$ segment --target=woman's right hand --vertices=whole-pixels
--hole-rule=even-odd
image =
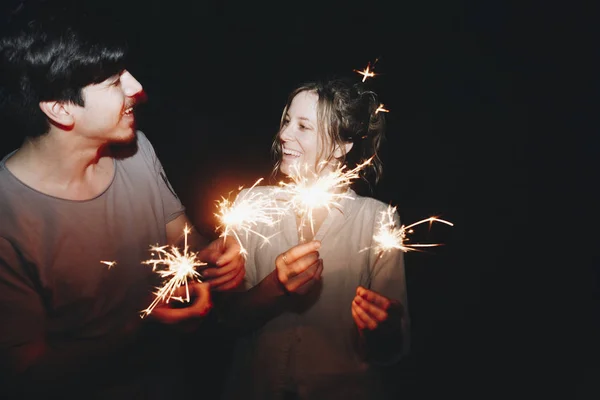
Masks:
[[[276,270],[276,276],[286,292],[291,293],[303,294],[307,293],[314,284],[320,280],[323,267],[323,260],[319,258],[318,250],[320,246],[320,241],[312,241],[294,246],[278,256],[275,260]]]

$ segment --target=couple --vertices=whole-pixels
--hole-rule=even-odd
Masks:
[[[363,278],[378,257],[372,252],[358,252],[371,244],[376,222],[387,205],[349,190],[339,210],[315,212],[315,237],[299,245],[294,215],[282,219],[281,232],[269,246],[262,247],[252,235],[243,245],[249,251],[246,261],[240,253],[240,246],[232,237],[208,243],[193,230],[186,243],[210,266],[202,271],[204,284],[193,284],[194,301],[184,309],[161,303],[143,320],[138,314],[150,304],[156,276],[142,261],[149,258],[149,245],[183,245],[184,226],[191,225],[147,137],[135,129],[133,108],[143,92],[141,84],[126,70],[126,46],[105,36],[92,20],[60,10],[54,18],[44,9],[44,18],[30,22],[27,18],[0,39],[2,113],[9,127],[24,138],[22,146],[0,160],[0,368],[3,398],[55,397],[120,398],[173,398],[186,394],[177,392],[177,355],[169,346],[207,315],[214,303],[223,320],[241,330],[233,361],[226,398],[379,398],[379,385],[372,365],[396,362],[408,349],[408,318],[402,252],[386,254],[377,264],[377,274],[367,281]],[[310,165],[310,173],[324,174],[342,164],[351,167],[376,154],[385,128],[376,95],[358,86],[337,80],[300,86],[289,96],[273,148],[277,162],[274,170],[289,175],[294,164]],[[382,169],[377,157],[371,170],[376,181]],[[272,228],[265,226],[259,232],[270,237]],[[109,269],[102,261],[117,262]]]

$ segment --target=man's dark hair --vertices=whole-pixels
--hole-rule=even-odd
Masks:
[[[62,1],[47,1],[21,6],[5,24],[0,41],[0,113],[11,130],[23,137],[38,137],[48,132],[49,120],[39,107],[40,101],[58,101],[85,106],[81,89],[88,85],[102,82],[108,78],[121,72],[125,67],[127,47],[122,35],[101,13],[95,14],[93,10],[77,7],[75,3]]]

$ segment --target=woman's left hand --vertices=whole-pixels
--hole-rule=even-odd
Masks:
[[[357,326],[361,332],[364,330],[376,330],[382,323],[388,319],[388,311],[393,302],[388,298],[378,293],[359,286],[356,291],[356,295],[353,300],[351,309],[353,318]]]

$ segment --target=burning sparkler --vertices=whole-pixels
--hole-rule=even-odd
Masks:
[[[376,74],[370,69],[371,67],[370,61],[364,70],[356,70],[355,68],[354,72],[356,72],[359,74],[363,75],[362,82],[365,82],[366,80],[367,79],[375,76]],[[377,61],[376,59],[375,63]]]
[[[442,244],[422,244],[418,243],[412,244],[408,243],[409,239],[406,235],[413,234],[412,228],[423,223],[429,222],[431,227],[432,222],[439,222],[453,227],[453,223],[436,217],[430,217],[406,226],[405,225],[397,226],[395,218],[396,212],[396,207],[388,206],[387,211],[382,211],[381,216],[377,230],[373,237],[375,244],[374,248],[378,254],[376,261],[370,270],[374,271],[378,260],[381,259],[384,253],[394,250],[399,250],[404,252],[413,251],[418,251],[419,248],[440,246]],[[372,278],[373,274],[369,275],[369,286]]]
[[[414,251],[421,247],[431,247],[440,246],[440,244],[408,244],[407,234],[413,234],[412,227],[428,222],[431,224],[434,222],[440,222],[453,227],[453,223],[436,217],[430,217],[406,226],[402,225],[397,228],[394,217],[396,211],[396,207],[388,206],[387,210],[381,213],[378,229],[373,238],[376,244],[376,248],[379,252],[379,258],[386,252],[396,249],[406,252],[410,251]]]
[[[116,265],[116,262],[114,261],[100,261],[100,263],[102,263],[106,265],[107,265],[109,270],[115,265]]]
[[[303,231],[304,227],[308,220],[310,224],[312,234],[315,235],[314,228],[313,213],[315,209],[325,208],[329,211],[332,208],[339,208],[341,200],[345,198],[351,198],[348,194],[346,189],[354,179],[358,178],[361,170],[371,163],[373,156],[353,169],[346,171],[346,166],[344,165],[331,172],[323,174],[310,173],[308,166],[304,165],[304,172],[301,171],[299,166],[294,165],[293,171],[290,175],[291,183],[280,182],[279,192],[289,199],[289,203],[292,208],[300,218],[300,222],[298,227],[298,231],[301,243],[305,241]]]
[[[175,246],[151,246],[151,251],[155,253],[158,258],[147,260],[142,263],[152,265],[153,269],[165,282],[163,286],[157,289],[154,300],[147,309],[143,310],[141,316],[143,318],[151,313],[155,306],[162,301],[168,303],[171,299],[186,302],[190,302],[190,296],[188,284],[188,280],[196,280],[200,282],[201,274],[194,268],[208,264],[199,260],[196,253],[188,251],[187,237],[191,230],[186,224],[184,229],[185,241],[183,253]],[[185,285],[186,297],[174,296],[175,291],[180,287]],[[165,269],[158,269],[159,265],[165,266]]]
[[[217,230],[222,230],[221,237],[225,238],[228,234],[233,234],[240,245],[240,253],[246,256],[248,252],[243,246],[238,233],[244,232],[246,235],[255,234],[263,239],[263,244],[268,243],[270,238],[259,233],[255,229],[258,224],[266,224],[270,226],[274,225],[285,212],[286,208],[278,206],[274,198],[267,193],[254,191],[253,190],[264,178],[260,178],[255,184],[233,203],[229,200],[224,198],[218,203],[219,213],[215,214],[221,223]]]
[[[376,114],[380,112],[389,112],[389,110],[385,108],[384,109],[384,104],[382,103],[381,102],[378,108],[377,108],[375,112]]]

